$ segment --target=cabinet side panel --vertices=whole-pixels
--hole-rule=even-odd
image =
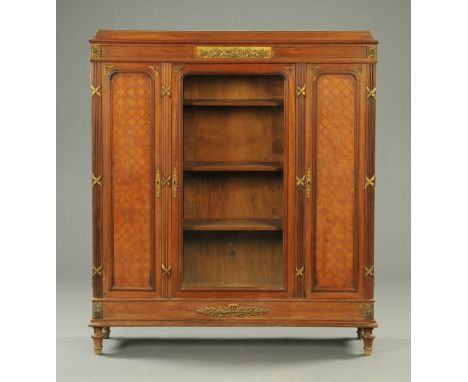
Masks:
[[[356,81],[352,75],[334,73],[324,74],[317,77],[316,118],[315,145],[316,149],[316,178],[315,265],[314,290],[355,290],[354,269],[355,243],[355,172],[356,156],[355,152],[356,110]]]
[[[153,196],[154,150],[151,79],[147,74],[134,72],[122,72],[114,75],[111,84],[111,107],[112,129],[111,133],[112,151],[112,198],[113,218],[112,222],[113,250],[112,256],[113,260],[112,289],[117,290],[140,289],[153,289],[154,285],[151,272],[154,255],[154,236],[152,227],[154,226],[154,200]]]

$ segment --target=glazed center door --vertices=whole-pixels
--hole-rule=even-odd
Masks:
[[[294,218],[292,214],[294,187],[294,102],[293,89],[294,79],[289,77],[284,66],[254,64],[194,64],[175,68],[172,77],[173,98],[172,145],[172,218],[171,263],[165,266],[171,267],[172,289],[170,295],[180,297],[283,297],[291,294],[293,279],[291,272],[293,257]]]

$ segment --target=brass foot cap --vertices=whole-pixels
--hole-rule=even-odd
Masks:
[[[100,349],[96,349],[95,347],[94,351],[95,355],[101,355],[102,353],[102,348]]]
[[[372,354],[372,350],[369,350],[365,349],[364,352],[365,357],[366,356],[370,356]]]

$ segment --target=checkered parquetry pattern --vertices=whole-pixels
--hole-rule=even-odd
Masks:
[[[144,288],[150,286],[151,248],[151,205],[152,201],[151,188],[151,160],[152,147],[150,91],[151,86],[149,77],[142,73],[118,73],[112,77],[112,183],[113,203],[114,285],[118,288]]]
[[[316,289],[347,289],[353,287],[353,264],[354,210],[355,132],[355,80],[351,75],[341,74],[325,74],[318,77],[317,92],[316,153],[317,157],[316,192]]]

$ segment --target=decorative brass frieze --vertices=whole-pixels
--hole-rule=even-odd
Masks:
[[[310,67],[310,75],[313,76],[319,71],[320,67],[318,65],[314,65]]]
[[[175,166],[172,171],[172,196],[175,198],[177,195],[177,171]]]
[[[310,167],[309,167],[307,171],[306,178],[306,187],[305,185],[306,191],[306,197],[310,199],[312,187],[312,171]]]
[[[210,306],[197,308],[196,312],[206,316],[210,316],[220,318],[230,318],[232,317],[241,318],[249,317],[266,314],[270,309],[256,306],[240,306],[236,304],[230,304],[225,307],[214,307]]]
[[[100,186],[102,186],[102,175],[97,176],[96,178],[93,173],[92,178],[92,186],[96,185],[96,184]]]
[[[93,58],[100,58],[102,53],[101,49],[101,45],[97,44],[91,44],[90,47],[90,57]]]
[[[375,187],[375,175],[374,175],[370,178],[366,176],[365,179],[366,183],[365,184],[365,188],[369,187],[367,186],[371,186]]]
[[[367,98],[374,97],[372,98],[376,99],[376,88],[375,86],[372,90],[370,89],[368,88],[370,87],[366,87],[367,93]]]
[[[99,276],[103,275],[102,274],[103,265],[101,265],[98,267],[93,266],[93,271],[92,275],[93,277],[97,275]]]
[[[171,85],[169,84],[167,85],[162,85],[161,88],[161,97],[167,96],[166,95],[170,97],[171,95]]]
[[[361,310],[363,318],[363,319],[368,320],[373,320],[374,318],[374,304],[372,303],[363,303],[365,304],[361,304]]]
[[[156,77],[159,76],[159,66],[155,65],[151,66],[151,65],[147,67],[152,70]]]
[[[367,58],[376,59],[377,57],[377,47],[372,47],[368,46],[367,49]]]
[[[374,267],[373,265],[369,267],[365,267],[365,277],[374,277]]]
[[[271,58],[271,47],[225,47],[203,46],[198,46],[196,49],[196,53],[197,57],[202,58]]]
[[[96,88],[91,82],[90,85],[91,97],[95,95],[100,96],[101,96],[100,90],[101,86],[101,85],[96,86]]]
[[[92,319],[95,320],[103,319],[103,303],[101,302],[93,302],[92,305]]]
[[[306,85],[305,83],[302,87],[298,86],[297,85],[296,94],[297,96],[301,96],[301,95],[305,97],[306,95]]]
[[[114,67],[115,66],[109,65],[104,65],[103,69],[104,69],[105,76],[108,77],[109,77],[109,75],[111,71]]]
[[[300,266],[302,267],[296,267],[295,272],[295,278],[299,277],[304,278],[304,266]]]
[[[163,277],[169,277],[171,275],[172,267],[170,264],[167,268],[163,263],[161,266],[163,274]]]
[[[303,186],[304,188],[305,184],[304,185],[305,178],[305,174],[304,176],[300,178],[296,176],[296,184],[297,188],[299,186]]]

